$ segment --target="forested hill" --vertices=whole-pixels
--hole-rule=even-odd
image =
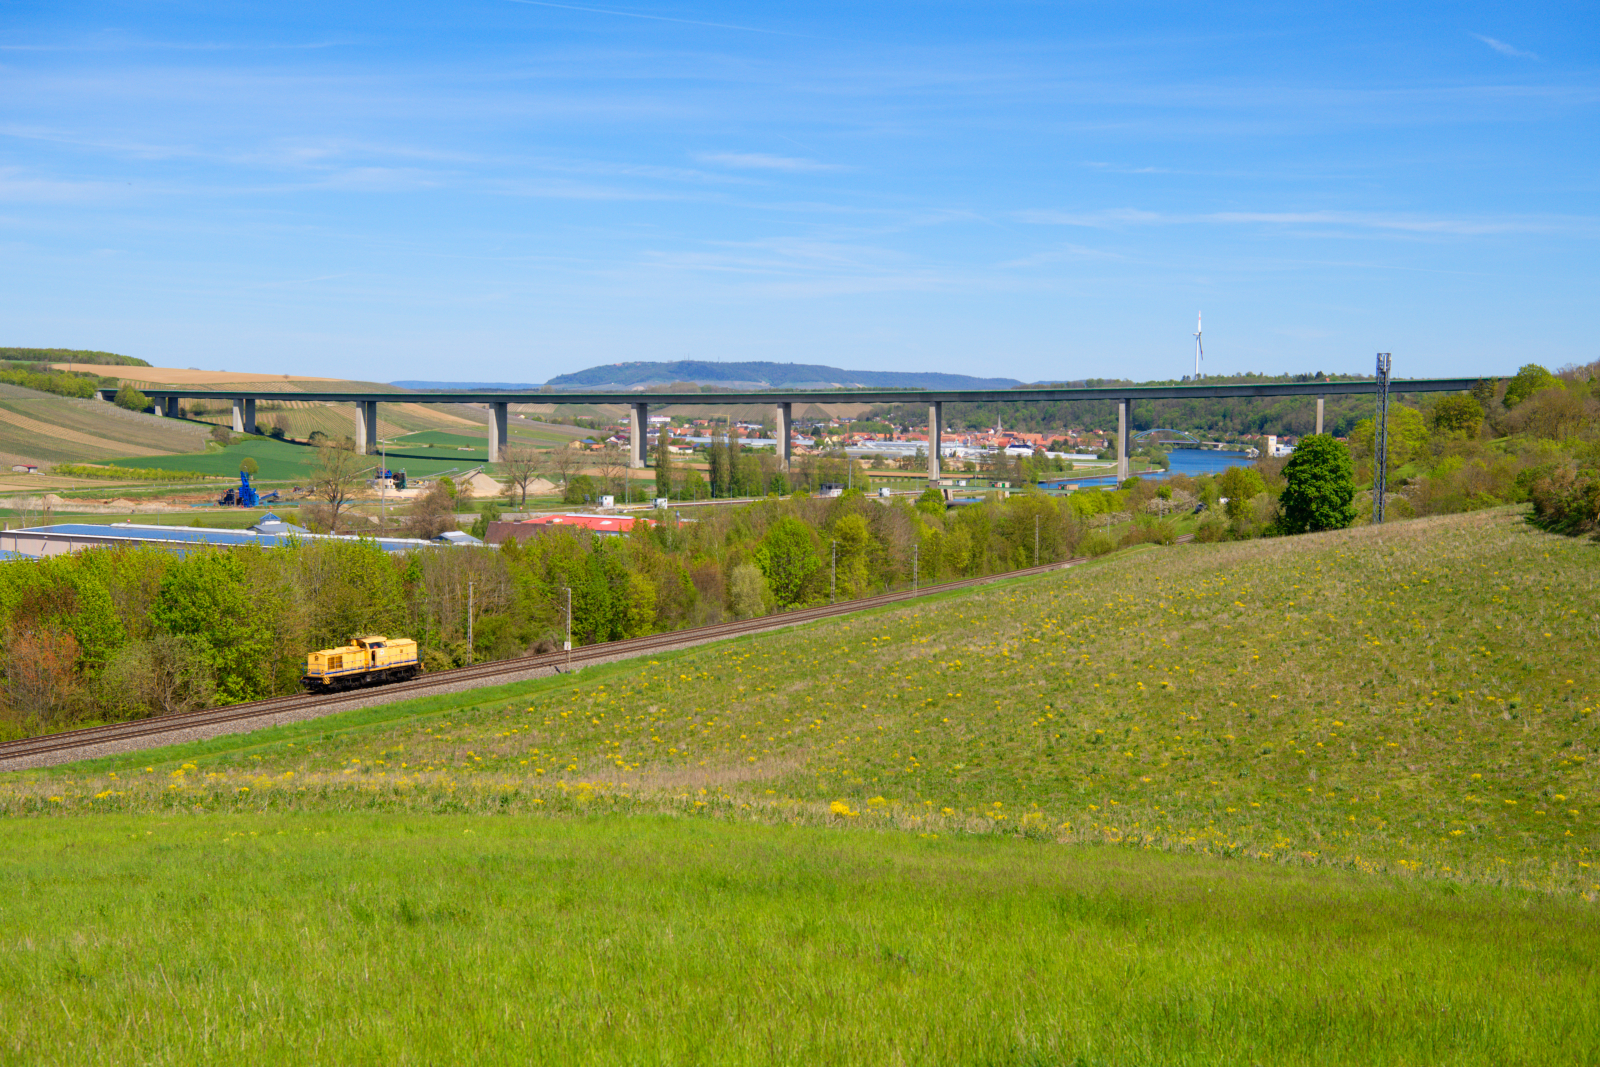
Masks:
[[[821,365],[785,364],[766,362],[732,362],[678,361],[670,362],[634,362],[601,366],[551,378],[547,386],[560,391],[627,389],[682,383],[734,389],[784,388],[809,389],[850,387],[950,389],[1007,389],[1022,384],[1011,378],[986,378],[934,372],[905,372],[849,370]]]
[[[1159,427],[1180,429],[1202,435],[1310,434],[1315,429],[1315,396],[1260,398],[1198,398],[1190,400],[1139,401],[1134,404],[1131,418],[1135,431]],[[1049,402],[1010,400],[983,404],[945,403],[943,411],[946,427],[952,431],[994,427],[997,420],[1006,428],[1027,432],[1048,432],[1063,428],[1113,430],[1118,422],[1115,401]],[[1374,415],[1374,398],[1369,395],[1328,395],[1325,405],[1325,430],[1345,437],[1356,423]],[[1210,384],[1238,385],[1316,381],[1317,375],[1240,375],[1207,379]],[[927,413],[924,405],[906,404],[876,410],[891,422],[916,425],[926,421]],[[1185,384],[1171,381],[1134,382],[1104,379],[1091,379],[1059,384],[1075,387],[1156,386]],[[1415,408],[1422,403],[1423,395],[1409,396],[1398,390],[1394,398]],[[1326,380],[1352,381],[1371,376],[1338,375]]]
[[[0,360],[24,362],[71,363],[149,367],[148,361],[132,357],[103,351],[13,347],[0,347]]]

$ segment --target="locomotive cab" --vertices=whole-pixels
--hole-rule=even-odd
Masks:
[[[311,692],[323,692],[415,678],[421,671],[415,640],[401,638],[391,639],[384,635],[368,635],[354,638],[346,645],[309,653],[302,675],[302,684]]]

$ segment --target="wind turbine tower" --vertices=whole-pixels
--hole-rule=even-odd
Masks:
[[[1195,377],[1198,380],[1201,376],[1201,364],[1203,356],[1202,337],[1202,314],[1197,311],[1197,327],[1194,337],[1196,341],[1196,354]]]

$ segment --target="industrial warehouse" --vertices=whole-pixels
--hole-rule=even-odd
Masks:
[[[0,559],[14,560],[57,556],[90,548],[122,546],[143,546],[158,547],[182,554],[200,548],[254,545],[264,548],[282,547],[298,541],[355,541],[364,539],[353,535],[317,534],[281,519],[270,512],[254,525],[242,530],[127,523],[102,524],[66,523],[0,531]],[[442,546],[480,546],[483,542],[467,533],[453,530],[430,540],[385,536],[366,538],[388,553]]]

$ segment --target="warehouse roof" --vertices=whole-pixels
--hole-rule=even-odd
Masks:
[[[357,541],[359,536],[312,534],[280,520],[258,524],[262,529],[237,530],[127,523],[102,524],[68,523],[0,532],[0,551],[11,551],[34,557],[64,554],[90,547],[124,544],[143,544],[164,546],[180,552],[192,547],[258,545],[262,547],[279,547],[295,541]],[[432,541],[397,537],[371,537],[383,551],[395,552],[460,543],[452,539],[439,538]]]

